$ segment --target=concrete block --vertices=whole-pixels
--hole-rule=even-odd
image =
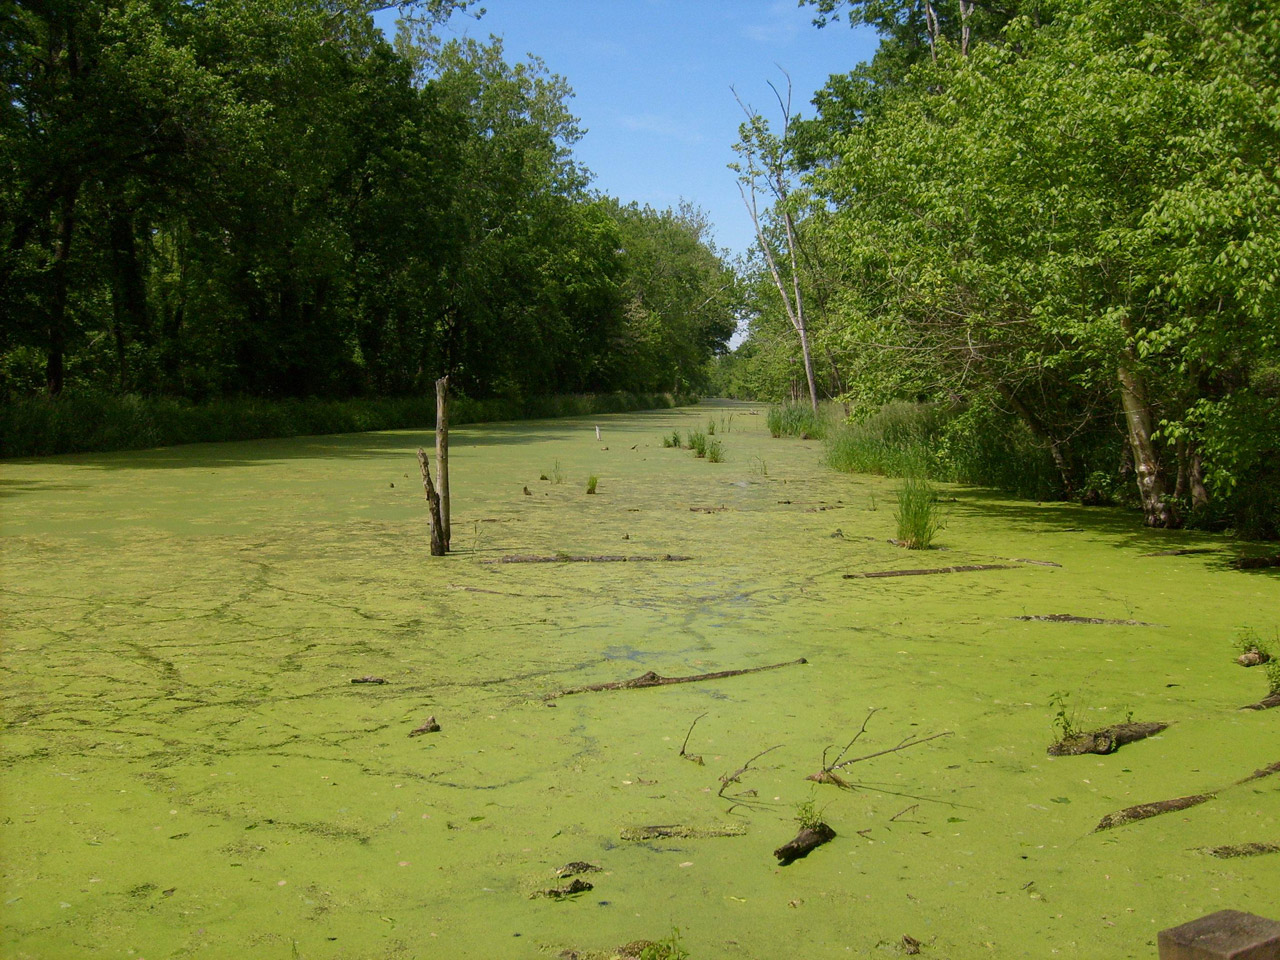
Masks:
[[[1223,910],[1158,933],[1159,960],[1280,960],[1280,922],[1236,910]]]

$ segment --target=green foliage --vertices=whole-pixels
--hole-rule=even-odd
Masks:
[[[706,459],[710,462],[723,462],[724,458],[724,452],[722,444],[719,440],[708,440],[706,447]]]
[[[690,954],[682,947],[679,928],[673,928],[670,935],[664,939],[647,944],[640,953],[638,960],[689,960]]]
[[[586,493],[589,495],[593,495],[596,493],[598,481],[598,477],[594,475],[589,476],[586,488]]]
[[[716,422],[714,418],[708,420],[708,423],[706,432],[708,436],[714,436],[716,432]]]
[[[549,474],[551,482],[555,484],[561,484],[564,480],[564,475],[562,470],[560,461],[556,459]]]
[[[1272,657],[1272,647],[1254,631],[1255,630],[1245,628],[1235,640],[1235,646],[1240,654],[1246,654],[1252,652],[1256,652],[1268,658]]]
[[[671,435],[663,437],[662,444],[664,448],[682,448],[682,442],[679,431],[674,431]]]
[[[931,549],[934,538],[944,525],[941,508],[937,501],[936,489],[922,477],[908,476],[897,493],[897,508],[895,515],[898,541],[909,549]]]
[[[690,431],[688,438],[688,447],[693,451],[696,458],[704,458],[707,454],[707,447],[708,443],[706,435],[700,431]]]
[[[1075,738],[1081,731],[1077,722],[1077,710],[1071,702],[1069,694],[1062,692],[1055,692],[1050,699],[1050,706],[1055,709],[1052,724],[1060,742]]]
[[[820,439],[827,435],[829,420],[820,413],[815,413],[809,405],[796,403],[769,406],[766,416],[766,423],[771,435],[776,438],[787,436],[805,439]]]
[[[73,3],[23,4],[8,17],[0,72],[9,95],[0,103],[0,379],[0,397],[11,401],[60,392],[179,397],[196,402],[236,397],[288,399],[418,395],[445,372],[468,397],[523,402],[540,394],[700,389],[707,361],[734,332],[736,281],[697,209],[642,210],[587,192],[588,175],[571,153],[582,133],[568,107],[573,91],[534,57],[517,63],[496,42],[442,41],[431,29],[463,0],[416,0],[393,47],[375,27],[367,6],[307,0],[201,3],[176,0],[85,0]]]
[[[1280,660],[1274,658],[1266,662],[1264,667],[1268,684],[1268,691],[1270,695],[1280,694]]]
[[[814,829],[823,823],[822,812],[817,809],[813,797],[797,804],[794,818],[800,829]]]

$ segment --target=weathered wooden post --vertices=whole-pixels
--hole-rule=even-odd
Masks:
[[[417,453],[429,510],[430,540],[430,551],[432,556],[444,556],[447,552],[447,546],[443,534],[443,526],[440,508],[440,498],[432,481],[430,466],[427,453],[423,448],[419,447]]]
[[[442,538],[446,552],[450,548],[451,539],[450,510],[450,492],[448,458],[448,408],[449,402],[448,387],[449,377],[445,376],[435,381],[437,405],[436,436],[436,487],[439,495],[440,507],[440,520],[442,524]]]

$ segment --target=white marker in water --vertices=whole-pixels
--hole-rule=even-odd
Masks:
[[[601,440],[600,428],[597,426],[595,426],[595,433],[597,441]]]

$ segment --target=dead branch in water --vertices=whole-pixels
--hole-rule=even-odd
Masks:
[[[629,689],[637,689],[678,684],[722,679],[777,669],[788,666],[808,663],[803,657],[796,660],[756,667],[722,671],[695,675],[676,677],[664,677],[650,671],[637,677],[621,681],[595,684],[563,690],[545,695],[544,699],[548,700],[579,693]]]
[[[704,713],[695,718],[691,724],[685,738],[678,756],[700,765],[704,765],[704,758],[700,755],[691,755],[686,752],[688,743],[693,730],[697,722],[709,714]]]
[[[827,762],[828,754],[833,745],[824,748],[822,759],[822,770],[805,778],[814,782],[831,784],[846,789],[853,789],[855,785],[850,783],[834,771],[854,764],[903,750],[945,736],[952,735],[952,731],[944,731],[924,737],[909,735],[893,747],[850,759],[844,759],[851,748],[865,734],[870,720],[880,708],[872,708],[868,713],[860,729],[837,755],[833,761]]]
[[[737,805],[746,805],[750,807],[748,801],[756,796],[756,790],[748,790],[736,795],[726,795],[725,791],[732,784],[741,782],[740,778],[749,768],[754,761],[774,750],[780,748],[783,744],[777,744],[758,753],[750,758],[739,768],[731,774],[727,774],[720,777],[721,786],[717,793],[719,798],[733,801],[729,809],[730,813]]]

